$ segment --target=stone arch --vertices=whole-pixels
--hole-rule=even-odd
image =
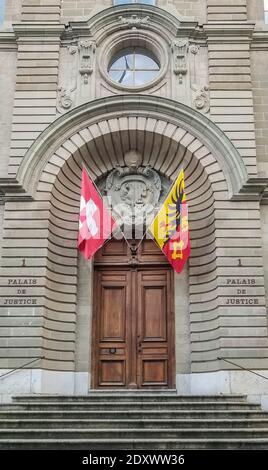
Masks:
[[[108,118],[116,120],[120,116],[133,117],[132,126],[136,118],[144,118],[149,116],[157,121],[160,117],[170,125],[167,132],[171,132],[178,126],[189,132],[209,149],[220,166],[227,182],[230,196],[238,193],[247,180],[247,171],[242,158],[232,143],[220,128],[209,119],[197,111],[181,103],[169,99],[151,96],[137,95],[120,95],[99,99],[82,105],[72,110],[60,117],[44,130],[25,155],[18,170],[17,176],[18,180],[27,192],[34,196],[41,173],[55,151],[72,137],[73,141],[75,135],[82,130],[92,126],[93,138],[101,132],[99,123]],[[109,130],[105,132],[109,134]]]
[[[193,29],[197,26],[197,22],[184,17],[176,11],[176,15],[172,14],[171,12],[161,8],[147,4],[128,4],[127,6],[123,4],[103,9],[84,22],[84,30],[88,29],[93,36],[96,37],[97,43],[100,43],[104,37],[112,31],[121,31],[126,28],[131,29],[134,27],[138,28],[145,24],[146,30],[155,31],[164,38],[168,38],[176,36],[179,29],[183,26]],[[75,31],[76,27],[75,23],[73,22],[70,27]],[[121,15],[124,16],[123,22]]]

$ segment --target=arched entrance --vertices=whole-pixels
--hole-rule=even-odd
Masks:
[[[125,388],[171,388],[175,386],[174,362],[174,324],[173,273],[164,256],[153,240],[132,240],[129,244],[123,239],[118,241],[113,239],[106,244],[95,257],[94,268],[94,299],[92,344],[93,360],[92,366],[93,388],[100,388],[120,387]]]

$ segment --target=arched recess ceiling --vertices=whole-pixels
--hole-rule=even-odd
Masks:
[[[49,330],[59,321],[75,322],[76,304],[72,296],[76,293],[77,275],[77,250],[76,246],[80,198],[81,168],[85,164],[93,180],[103,176],[117,165],[124,165],[123,155],[131,148],[137,148],[143,156],[143,165],[149,164],[167,177],[173,179],[183,165],[185,170],[187,195],[190,208],[190,220],[192,252],[189,267],[190,296],[189,301],[190,322],[194,325],[193,330],[204,322],[214,322],[218,317],[217,309],[219,302],[217,280],[215,213],[214,200],[228,200],[227,186],[223,173],[215,159],[207,148],[188,132],[165,121],[142,117],[130,118],[124,117],[102,121],[97,125],[83,129],[72,137],[59,148],[44,168],[36,192],[36,199],[44,200],[45,192],[50,203],[50,211],[48,231],[48,268],[46,276],[49,284],[46,296],[46,318],[44,327]],[[217,358],[217,347],[215,351],[215,339],[207,341],[206,334],[200,334],[196,351],[205,350],[204,357],[205,362],[211,343],[214,353],[214,362]],[[62,295],[62,285],[70,286],[69,292]],[[200,304],[200,295],[205,298]],[[58,349],[55,343],[52,348]]]

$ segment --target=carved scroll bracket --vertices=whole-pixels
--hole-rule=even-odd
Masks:
[[[190,86],[192,91],[192,106],[199,111],[205,114],[209,112],[210,108],[210,101],[209,88],[206,84],[208,79],[207,72],[208,70],[204,71],[203,65],[206,60],[205,49],[200,47],[200,45],[195,43],[191,43],[189,47],[190,56],[189,59]]]
[[[208,85],[198,89],[197,86],[194,90],[193,102],[193,106],[199,111],[203,112],[204,114],[208,113],[210,109],[210,104],[209,89]]]
[[[57,104],[57,108],[58,112],[62,114],[65,111],[69,110],[72,106],[73,105],[72,92],[74,90],[69,90],[66,88],[62,87],[58,87]]]
[[[173,42],[171,48],[173,55],[173,69],[175,74],[178,75],[179,79],[179,83],[182,84],[183,80],[183,76],[187,75],[188,69],[188,57],[189,43],[187,39],[179,39],[174,41]]]
[[[74,93],[77,87],[77,55],[78,47],[75,45],[71,45],[67,47],[71,58],[67,60],[64,68],[63,79],[63,84],[58,87],[57,102],[57,111],[61,114],[68,110],[73,106],[74,102]],[[66,81],[66,77],[68,78]]]
[[[81,75],[83,78],[84,84],[88,84],[89,80],[89,76],[92,74],[94,66],[94,57],[96,49],[96,46],[94,42],[89,40],[84,40],[79,42],[78,46],[80,55],[80,66],[79,71]]]

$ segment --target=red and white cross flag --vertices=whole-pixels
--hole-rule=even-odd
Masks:
[[[80,205],[79,227],[78,240],[78,248],[86,259],[90,259],[110,236],[116,223],[111,214],[105,207],[101,197],[95,188],[93,183],[89,178],[86,169],[83,167],[82,174],[81,196]]]

